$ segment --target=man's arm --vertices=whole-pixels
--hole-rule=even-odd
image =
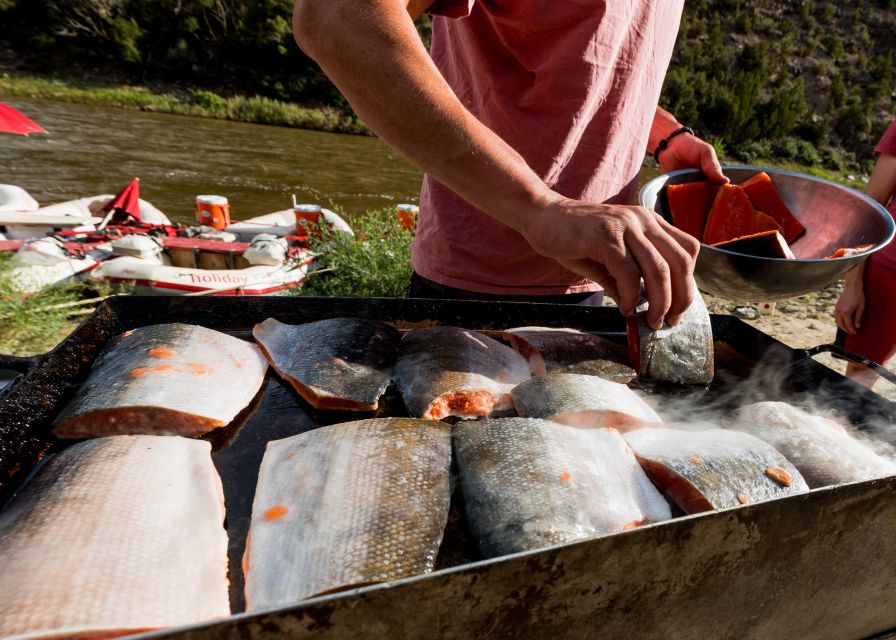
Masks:
[[[720,165],[713,147],[702,140],[688,133],[674,136],[668,143],[668,147],[659,154],[659,160],[660,168],[663,173],[685,168],[700,168],[710,181],[720,183],[726,183],[730,181],[723,175]],[[672,114],[658,106],[651,128],[648,144],[648,149],[651,153],[656,149],[660,142],[682,126]]]
[[[313,58],[345,96],[361,118],[378,135],[425,172],[433,176],[476,207],[522,234],[536,252],[554,259],[567,268],[604,286],[616,299],[623,313],[630,313],[638,302],[642,276],[650,305],[649,322],[659,328],[665,317],[674,322],[689,305],[692,296],[689,282],[699,244],[688,235],[670,226],[655,213],[637,206],[601,205],[568,199],[549,189],[518,153],[465,109],[438,71],[419,38],[409,12],[420,11],[431,3],[400,0],[297,0],[293,23],[297,44]]]

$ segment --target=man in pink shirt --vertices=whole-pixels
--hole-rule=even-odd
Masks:
[[[496,299],[579,300],[604,287],[615,298],[624,314],[631,313],[638,302],[642,277],[649,303],[648,321],[656,328],[676,321],[691,302],[691,276],[699,243],[649,210],[632,205],[644,152],[658,150],[662,171],[698,166],[713,181],[726,182],[713,150],[656,105],[679,25],[683,0],[363,0],[298,0],[293,20],[297,43],[321,66],[372,130],[426,172],[417,232],[414,242],[412,294]],[[431,58],[418,37],[413,21],[423,10],[434,14]]]

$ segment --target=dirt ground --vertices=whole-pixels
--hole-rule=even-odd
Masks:
[[[797,298],[778,302],[773,305],[764,305],[758,301],[753,304],[738,303],[704,294],[708,309],[713,313],[732,314],[783,343],[794,348],[806,348],[834,342],[837,328],[833,318],[834,307],[842,289],[842,284],[836,283],[818,292]],[[880,378],[873,388],[874,392],[896,402],[896,385]],[[841,360],[836,360],[828,354],[821,354],[814,359],[842,374],[847,364]],[[896,362],[892,362],[887,369],[896,372]]]

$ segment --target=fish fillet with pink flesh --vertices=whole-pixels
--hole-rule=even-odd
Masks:
[[[649,426],[662,426],[662,420],[650,406],[633,391],[624,385],[595,376],[566,373],[551,373],[529,379],[516,386],[511,392],[514,405],[521,416],[546,419],[572,426],[589,427],[610,427],[625,430]]]
[[[254,326],[253,335],[278,374],[289,382],[304,399],[317,409],[336,409],[360,411],[376,410],[379,399],[388,387],[400,337],[398,330],[388,324],[361,318],[333,318],[292,326],[270,318]]]
[[[672,517],[669,505],[647,477],[617,431],[605,429],[580,429],[545,420],[529,418],[502,418],[459,423],[453,428],[457,462],[469,524],[484,556],[491,557],[565,543],[589,537],[623,531],[640,525],[663,521]]]
[[[227,568],[228,537],[223,526],[225,514],[221,483],[212,462],[209,443],[175,436],[109,436],[75,444],[54,455],[0,514],[0,638],[108,638],[153,629],[193,624],[229,615]]]
[[[698,431],[685,431],[668,428],[657,429],[645,428],[624,433],[624,437],[652,481],[687,514],[732,507],[807,492],[809,488],[798,470],[779,452],[763,441],[747,434],[723,429],[709,429]]]
[[[559,371],[581,373],[596,375],[625,384],[635,378],[636,372],[628,366],[628,357],[625,347],[602,337],[569,328],[553,328],[532,326],[515,328],[504,331],[503,336],[520,354],[528,359],[533,376]]]
[[[748,433],[765,441],[777,449],[800,470],[810,487],[814,488],[870,479],[896,474],[896,464],[880,455],[850,432],[846,427],[826,417],[815,415],[783,402],[766,401],[744,406],[732,412],[725,420],[725,426]]]
[[[395,379],[407,409],[412,416],[437,420],[449,416],[473,418],[513,408],[509,392],[515,385],[531,377],[528,362],[515,350],[479,332],[453,327],[438,326],[409,331],[403,336],[395,369]]]
[[[79,438],[133,434],[197,436],[231,423],[238,414],[249,405],[262,385],[267,369],[267,362],[258,347],[251,343],[202,326],[175,323],[154,325],[138,328],[111,339],[94,363],[87,379],[55,420],[54,434],[61,438]]]
[[[695,282],[691,280],[693,301],[689,308],[683,313],[675,326],[665,325],[659,330],[652,329],[647,323],[647,303],[640,304],[635,313],[626,318],[629,360],[637,372],[639,379],[663,383],[687,385],[706,385],[713,381],[714,373],[714,347],[711,320],[709,313]]]
[[[405,418],[359,420],[325,427],[269,443],[262,462],[253,507],[249,538],[243,561],[247,610],[290,605],[308,597],[335,590],[426,573],[432,571],[447,521],[450,499],[451,427],[447,423]]]

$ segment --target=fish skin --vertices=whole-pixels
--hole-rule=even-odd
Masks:
[[[618,363],[622,368],[629,362],[625,347],[600,336],[569,328],[555,328],[532,326],[509,329],[503,332],[502,337],[510,342],[513,348],[529,360],[532,375],[536,376],[575,366],[582,362],[598,360]]]
[[[321,593],[426,573],[433,569],[448,517],[450,500],[451,427],[446,423],[407,418],[387,418],[356,421],[327,426],[268,444],[262,463],[253,508],[249,539],[243,561],[247,610],[288,605]],[[272,519],[269,513],[278,506],[287,509]]]
[[[633,391],[626,386],[595,376],[558,372],[535,377],[518,384],[511,392],[513,403],[520,416],[548,419],[571,426],[590,427],[612,427],[622,430],[647,426],[661,426],[663,421],[658,414]]]
[[[762,440],[744,433],[722,429],[710,429],[699,431],[685,431],[667,428],[659,429],[645,428],[622,434],[653,482],[687,514],[720,509],[808,492],[809,488],[797,469],[780,453]],[[772,478],[776,476],[789,476],[790,486],[783,486]]]
[[[574,373],[586,375],[597,376],[618,383],[622,385],[626,385],[637,378],[637,374],[630,366],[610,360],[594,359],[596,360],[586,360],[566,366],[557,370],[557,372],[566,373]]]
[[[714,373],[714,352],[711,320],[704,301],[692,279],[693,303],[681,316],[677,326],[664,325],[660,330],[654,330],[647,323],[647,304],[643,303],[636,309],[636,313],[626,318],[629,355],[629,361],[638,373],[639,379],[663,383],[698,385],[706,385],[713,381]]]
[[[513,349],[479,332],[455,327],[435,326],[409,331],[402,337],[395,369],[395,380],[410,415],[416,417],[439,419],[452,415],[464,418],[472,418],[511,408],[510,390],[517,384],[531,377],[528,362]]]
[[[618,432],[606,429],[577,429],[546,420],[527,418],[502,418],[459,423],[454,427],[454,443],[470,528],[484,556],[491,557],[575,541],[584,538],[622,531],[637,525],[666,520],[672,516],[669,505],[647,478]]]
[[[732,411],[723,421],[725,427],[748,433],[763,440],[778,450],[797,467],[811,488],[828,486],[892,475],[896,474],[896,464],[878,454],[865,444],[851,435],[848,429],[832,420],[812,414],[783,402],[766,401],[748,405]]]
[[[253,327],[253,335],[277,373],[288,381],[304,399],[317,409],[337,409],[361,411],[375,410],[381,397],[390,383],[392,366],[396,357],[400,332],[388,324],[361,318],[333,318],[297,325],[284,324],[270,318]]]
[[[208,442],[178,437],[137,435],[99,438],[77,443],[52,456],[0,515],[0,638],[112,637],[145,630],[192,624],[230,615],[227,570],[227,536],[224,526],[224,500],[220,480],[213,465]]]
[[[111,339],[96,360],[87,379],[54,422],[54,434],[62,439],[132,434],[197,436],[230,423],[253,399],[262,385],[267,369],[267,363],[261,352],[254,344],[202,326],[175,323],[145,326]]]

